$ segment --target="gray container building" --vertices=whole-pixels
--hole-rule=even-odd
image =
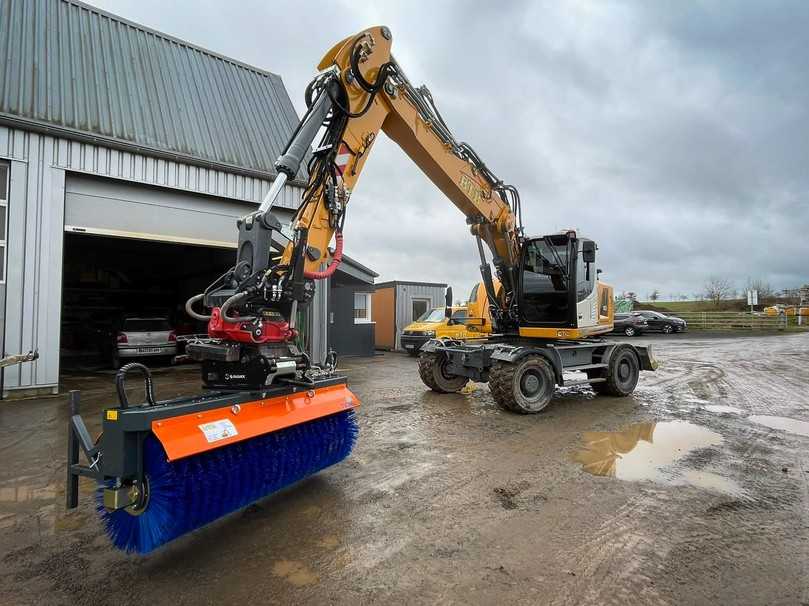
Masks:
[[[374,288],[373,303],[373,314],[375,325],[375,341],[377,349],[390,350],[398,350],[402,349],[400,337],[403,329],[427,311],[435,307],[444,307],[447,284],[409,281],[390,281],[376,284]]]

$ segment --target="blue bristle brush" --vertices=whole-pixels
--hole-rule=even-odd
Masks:
[[[144,469],[148,482],[148,504],[137,516],[126,509],[110,511],[103,507],[101,486],[97,494],[97,508],[103,520],[107,532],[115,546],[128,552],[146,554],[181,535],[201,527],[342,460],[350,454],[359,432],[354,412],[350,410],[170,462],[159,441],[151,434],[144,442]]]

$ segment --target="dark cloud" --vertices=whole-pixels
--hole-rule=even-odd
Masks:
[[[809,4],[798,2],[679,3],[603,2],[392,3],[381,7],[362,3],[166,2],[154,0],[96,0],[96,4],[123,16],[280,74],[300,111],[303,90],[322,54],[337,40],[370,25],[384,23],[394,31],[394,53],[414,83],[427,82],[457,138],[468,141],[503,179],[519,186],[524,200],[527,230],[534,235],[574,226],[599,241],[604,278],[620,290],[691,294],[700,290],[708,275],[723,275],[742,288],[748,277],[764,278],[780,289],[808,282],[806,263],[809,216],[805,201],[809,178],[806,162],[809,150],[809,74],[804,65],[809,49]],[[464,294],[477,278],[477,254],[461,215],[391,142],[379,141],[353,197],[346,232],[348,253],[382,273],[381,279],[420,279],[449,282]]]

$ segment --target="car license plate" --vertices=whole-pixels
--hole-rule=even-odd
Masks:
[[[404,348],[409,349],[414,349],[414,345],[410,344],[404,346],[406,347]]]
[[[158,353],[160,352],[160,348],[158,347],[141,347],[137,349],[138,353]]]

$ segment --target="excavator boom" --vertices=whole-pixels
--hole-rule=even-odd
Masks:
[[[322,124],[326,130],[308,162],[309,183],[293,223],[295,237],[284,250],[274,276],[286,296],[277,307],[287,316],[310,296],[303,280],[327,278],[339,263],[342,250],[342,228],[348,202],[380,131],[393,140],[439,189],[464,215],[473,235],[477,238],[484,279],[496,320],[503,323],[514,300],[521,231],[518,226],[520,202],[517,190],[498,179],[469,145],[457,141],[444,121],[426,87],[415,88],[391,54],[391,33],[385,26],[370,28],[335,45],[319,63],[321,71],[307,89],[307,113],[285,151],[276,163],[279,177],[261,207],[248,221],[265,222],[273,201],[285,179],[296,174]],[[495,291],[492,276],[484,252],[484,242],[490,251],[497,275],[505,286],[501,291]],[[328,247],[335,235],[337,248],[330,258]]]

